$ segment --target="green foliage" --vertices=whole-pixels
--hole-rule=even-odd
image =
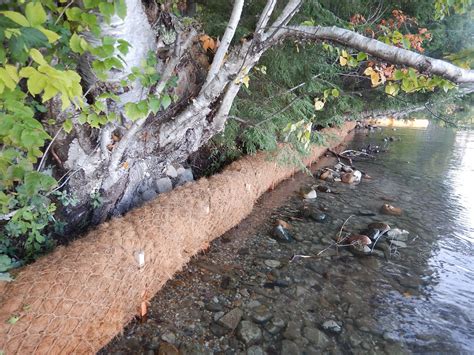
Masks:
[[[114,114],[106,115],[106,105],[100,99],[89,105],[84,98],[79,75],[75,70],[75,53],[82,54],[87,51],[98,57],[98,77],[113,68],[119,68],[124,65],[118,56],[128,53],[129,44],[125,41],[103,37],[101,45],[93,47],[78,33],[87,30],[98,35],[100,31],[97,19],[98,12],[107,20],[115,13],[123,17],[126,10],[124,0],[116,0],[112,2],[94,1],[84,1],[83,6],[47,0],[9,4],[8,10],[0,11],[0,40],[3,44],[0,48],[0,240],[0,273],[18,264],[19,259],[32,259],[54,245],[50,231],[61,222],[54,217],[57,201],[65,206],[77,203],[75,199],[57,191],[57,181],[50,175],[36,170],[46,143],[51,137],[47,132],[47,125],[54,122],[43,122],[44,105],[57,95],[62,101],[62,110],[68,109],[72,104],[87,116],[82,122],[97,127],[115,118]],[[67,119],[63,124],[64,131],[70,132],[73,128],[71,119]],[[116,99],[116,96],[106,94],[103,100]]]

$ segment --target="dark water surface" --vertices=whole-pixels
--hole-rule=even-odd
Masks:
[[[326,223],[318,223],[302,217],[300,211],[304,201],[293,191],[303,185],[323,184],[321,180],[302,175],[282,184],[274,191],[266,195],[251,217],[212,244],[207,253],[197,257],[156,295],[150,305],[147,321],[131,323],[102,353],[166,353],[178,348],[183,354],[287,354],[352,353],[356,354],[441,353],[474,353],[474,132],[450,130],[431,125],[424,129],[388,128],[375,132],[359,131],[349,146],[358,149],[372,143],[389,149],[372,160],[355,162],[356,167],[373,177],[354,186],[336,182],[329,185],[335,193],[318,193],[318,198],[310,203],[318,210],[327,214]],[[393,227],[409,231],[407,239],[398,245],[388,240],[380,242],[388,252],[366,257],[353,256],[348,250],[330,248],[345,221],[348,231],[358,232],[374,221],[385,221]],[[296,241],[288,244],[277,243],[272,236],[273,223],[276,218],[288,221]],[[386,202],[403,209],[401,217],[381,215],[380,208]],[[336,333],[324,329],[323,323],[334,320],[342,328]],[[233,314],[235,329],[225,328],[222,316]],[[289,263],[294,253],[313,257]],[[384,144],[383,137],[392,136],[401,139]],[[275,195],[280,195],[278,204],[266,203]],[[362,216],[368,211],[374,212],[376,216]]]

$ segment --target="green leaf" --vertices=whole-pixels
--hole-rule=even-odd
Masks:
[[[70,39],[69,44],[70,47],[72,51],[76,53],[83,54],[84,52],[84,50],[81,45],[81,37],[75,33],[74,32]]]
[[[99,10],[103,16],[104,15],[106,17],[111,17],[114,13],[115,12],[114,5],[110,3],[106,2],[101,2],[99,5]]]
[[[66,12],[65,12],[68,19],[68,20],[73,21],[80,21],[81,17],[83,11],[78,7],[74,7],[66,9]]]
[[[46,21],[47,17],[46,12],[45,12],[43,7],[39,1],[35,1],[37,2],[30,2],[26,5],[25,10],[26,17],[31,25],[32,27],[36,26],[41,25]]]
[[[404,78],[405,76],[405,75],[401,70],[397,69],[396,69],[394,73],[394,79],[396,80],[400,80]]]
[[[63,124],[63,128],[66,133],[70,133],[71,132],[73,128],[73,124],[71,119],[66,119],[64,123]]]
[[[161,99],[161,107],[162,105],[163,109],[166,109],[171,105],[172,101],[171,97],[167,94],[165,94]]]
[[[139,119],[145,118],[148,114],[149,110],[148,109],[148,105],[146,101],[141,101],[138,103],[129,103],[125,104],[124,109],[125,107],[125,114],[130,120],[135,121]]]
[[[153,112],[153,114],[156,114],[159,110],[161,105],[161,101],[156,97],[150,97],[148,100],[148,106],[151,112]]]
[[[363,52],[359,52],[357,55],[357,61],[359,61],[359,62],[367,59],[368,58],[367,54]]]
[[[115,0],[114,3],[115,7],[115,11],[118,16],[122,19],[124,19],[126,15],[127,11],[127,7],[125,1],[126,0]]]
[[[385,93],[391,96],[395,96],[399,93],[400,87],[398,84],[394,83],[390,83],[385,86]]]
[[[117,48],[123,55],[127,55],[128,51],[129,53],[130,43],[125,40],[119,38],[117,42],[119,43],[117,47]]]

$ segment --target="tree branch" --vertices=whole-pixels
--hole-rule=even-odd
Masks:
[[[270,18],[277,3],[277,0],[268,0],[267,3],[262,12],[258,22],[257,23],[255,32],[258,34],[262,33],[267,25]]]
[[[215,55],[211,66],[208,72],[207,78],[204,86],[206,86],[212,81],[219,71],[220,69],[226,53],[234,36],[239,20],[240,20],[244,3],[244,0],[235,0],[233,10],[225,32],[223,36],[219,47]]]
[[[296,37],[301,39],[328,40],[334,42],[353,48],[389,62],[396,64],[408,66],[415,68],[421,72],[440,76],[457,83],[474,83],[474,71],[461,68],[442,60],[432,58],[401,48],[386,44],[374,39],[369,38],[352,31],[336,27],[306,26],[289,26],[276,30],[278,31],[272,40],[265,45],[270,46],[277,41],[286,38]]]
[[[299,9],[302,3],[302,0],[290,0],[287,4],[280,15],[271,26],[274,30],[267,34],[265,39],[267,39],[274,36],[281,27],[286,26],[296,13]]]

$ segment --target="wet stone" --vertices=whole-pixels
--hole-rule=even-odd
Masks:
[[[158,353],[160,355],[179,355],[179,350],[172,344],[166,342],[162,342],[160,345]]]
[[[297,345],[293,341],[286,339],[282,340],[281,354],[290,355],[296,355],[301,354],[301,352]]]
[[[205,307],[208,311],[215,312],[219,312],[223,310],[223,306],[221,304],[213,302],[210,302],[206,304]]]
[[[245,321],[240,322],[238,333],[239,338],[242,340],[247,347],[259,343],[262,337],[262,332],[259,326],[254,323],[253,322],[244,320]]]
[[[358,214],[361,216],[376,216],[376,212],[366,209],[359,209]]]
[[[332,320],[328,320],[324,322],[323,321],[322,327],[325,331],[336,334],[340,333],[342,330],[342,328],[336,321]]]
[[[273,316],[266,306],[262,305],[253,310],[253,312],[251,315],[252,320],[257,323],[259,324],[263,324],[269,321],[272,317]]]
[[[239,308],[235,308],[226,314],[218,320],[218,323],[222,325],[231,330],[232,330],[236,329],[243,315],[243,311]]]
[[[259,346],[254,345],[247,349],[246,355],[264,355],[265,353],[261,347]]]
[[[264,263],[267,266],[272,268],[276,268],[282,265],[281,264],[279,261],[270,259],[269,260],[265,260]]]
[[[211,331],[215,336],[220,337],[228,333],[229,331],[229,329],[217,323],[213,322],[212,324],[211,322],[210,329]]]
[[[176,342],[176,336],[173,332],[169,331],[166,331],[161,337],[161,339],[165,342],[172,344],[175,344]]]
[[[285,325],[285,323],[283,319],[279,318],[273,318],[271,322],[267,323],[265,328],[269,333],[273,335],[277,335],[279,333],[284,329]]]
[[[300,330],[300,326],[296,322],[290,321],[287,326],[285,331],[283,334],[284,338],[288,339],[293,340],[297,339],[301,337]]]
[[[311,343],[315,345],[320,348],[324,348],[328,345],[330,341],[328,337],[323,332],[318,329],[311,327],[305,327],[303,330],[304,337]]]

